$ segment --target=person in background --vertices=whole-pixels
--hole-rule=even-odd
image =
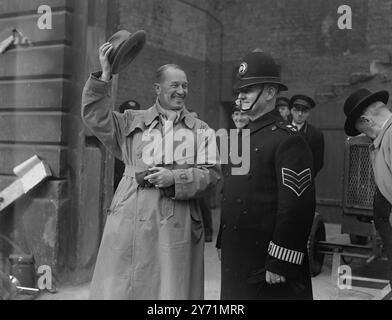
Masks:
[[[284,97],[278,97],[276,101],[276,108],[283,119],[286,123],[291,123],[292,119],[290,109],[290,101],[288,98]]]
[[[311,113],[311,110],[315,108],[316,104],[314,100],[310,97],[305,95],[294,95],[290,100],[291,113],[292,117],[292,124],[305,139],[308,143],[311,149],[313,157],[314,165],[314,174],[315,178],[323,167],[324,153],[324,137],[322,131],[309,123],[308,119]]]
[[[344,127],[345,133],[349,136],[355,136],[362,133],[369,137],[373,142],[369,147],[376,188],[373,205],[374,206],[373,217],[375,227],[382,239],[384,251],[388,259],[388,279],[392,287],[392,229],[390,221],[392,202],[392,113],[390,109],[387,105],[389,97],[389,93],[385,91],[372,92],[366,88],[362,88],[352,93],[346,100],[344,106],[344,111],[346,118]]]

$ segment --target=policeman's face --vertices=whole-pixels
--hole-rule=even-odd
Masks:
[[[158,96],[159,101],[162,107],[171,110],[179,110],[183,108],[185,104],[185,99],[187,95],[188,91],[188,83],[186,75],[184,71],[174,68],[168,68],[164,73],[161,82],[155,84],[155,89]]]
[[[255,101],[260,92],[263,90],[263,86],[257,85],[251,85],[253,86],[248,86],[240,89],[238,96],[238,100],[240,100],[241,104],[241,109],[246,112],[249,111],[252,105]],[[254,106],[255,108],[257,104],[259,104],[262,98],[261,95],[258,101]]]
[[[245,127],[249,122],[249,116],[240,111],[236,111],[232,114],[232,118],[235,125],[237,129],[241,129]]]
[[[279,105],[278,110],[283,119],[287,120],[290,114],[290,111],[288,107],[286,106],[280,106]]]
[[[293,119],[294,123],[301,125],[302,124],[307,120],[310,114],[310,109],[299,105],[294,105],[291,110],[291,112]]]

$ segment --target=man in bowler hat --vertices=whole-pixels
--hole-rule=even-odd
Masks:
[[[291,126],[286,124],[275,110],[276,100],[279,92],[288,89],[281,81],[280,67],[269,54],[257,50],[246,55],[240,65],[233,89],[238,92],[238,102],[242,111],[249,115],[250,153],[250,169],[247,175],[225,175],[222,204],[221,233],[216,246],[221,249],[221,299],[312,299],[312,288],[307,256],[307,243],[312,224],[315,209],[314,176],[311,151],[305,140]]]
[[[316,176],[323,167],[324,153],[324,137],[322,131],[309,123],[308,119],[312,110],[315,108],[316,104],[314,100],[310,97],[306,95],[294,95],[290,100],[290,106],[292,118],[292,125],[296,127],[298,131],[305,139],[308,142],[312,152],[314,163],[314,175]]]
[[[367,89],[363,88],[356,91],[349,96],[345,102],[344,107],[344,111],[346,118],[344,129],[347,135],[352,136],[358,135],[362,133],[369,137],[373,142],[370,146],[370,155],[375,181],[377,187],[374,198],[374,207],[373,218],[375,226],[382,239],[385,252],[388,258],[388,274],[389,280],[392,286],[392,228],[390,223],[390,219],[392,199],[392,113],[390,109],[387,105],[389,97],[389,93],[385,91],[372,92]]]
[[[118,72],[128,64],[134,46],[143,35],[137,32],[135,39],[127,33],[122,32],[99,48],[99,57],[102,71],[91,74],[84,87],[82,101],[82,118],[85,124],[112,154],[125,163],[125,172],[116,191],[109,209],[90,288],[90,299],[130,300],[141,299],[204,299],[204,235],[200,209],[196,199],[210,186],[216,184],[220,177],[219,157],[195,158],[200,151],[207,150],[210,144],[216,145],[215,137],[209,135],[208,125],[190,114],[185,107],[185,102],[188,91],[188,82],[186,74],[178,65],[168,64],[158,68],[154,85],[156,96],[154,105],[145,110],[126,110],[123,114],[112,110],[111,89],[113,71]],[[193,151],[189,157],[192,161],[179,163],[174,152],[180,143]],[[165,146],[149,158],[146,148],[158,133],[161,138],[159,146]],[[188,139],[184,141],[173,140],[179,130],[193,137],[197,137],[201,131],[207,139]],[[154,137],[149,134],[155,132]]]

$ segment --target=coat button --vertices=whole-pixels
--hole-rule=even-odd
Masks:
[[[226,202],[226,198],[224,196],[222,199],[223,202]]]
[[[259,153],[260,149],[256,147],[254,150],[256,153]]]
[[[243,201],[239,198],[236,200],[237,204],[242,204]]]
[[[233,228],[234,231],[237,231],[238,229],[237,225],[236,227],[235,225]]]
[[[245,210],[244,209],[243,214],[247,215],[245,214],[248,214],[248,212],[249,211]]]
[[[223,224],[223,229],[226,229],[226,224]]]

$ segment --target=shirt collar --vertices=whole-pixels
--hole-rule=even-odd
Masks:
[[[389,127],[391,127],[392,123],[392,115],[386,122],[383,127],[381,131],[376,138],[373,143],[371,148],[374,149],[379,148],[383,138],[385,134]]]
[[[155,104],[150,108],[147,110],[144,116],[144,121],[146,126],[149,127],[152,123],[155,120],[159,118],[159,113],[157,108],[157,104],[159,104],[158,98]],[[184,107],[183,111],[181,113],[180,117],[180,121],[184,120],[184,122],[187,126],[188,128],[192,129],[194,126],[196,121],[194,116]]]
[[[299,132],[304,126],[304,131],[306,131],[306,122],[305,122],[301,124],[295,124],[293,120],[292,123],[292,125],[298,129]]]

